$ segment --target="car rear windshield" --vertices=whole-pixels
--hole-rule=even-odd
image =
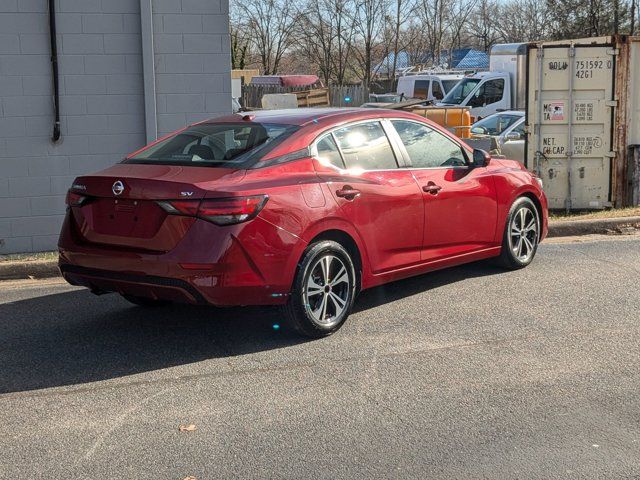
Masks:
[[[299,127],[290,125],[250,123],[214,123],[194,125],[147,148],[133,156],[125,159],[124,163],[138,163],[204,166],[231,168],[245,168],[256,162],[277,145],[293,134]]]

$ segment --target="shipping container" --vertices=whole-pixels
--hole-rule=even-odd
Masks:
[[[528,45],[527,66],[526,139],[525,165],[539,175],[543,180],[550,208],[571,210],[629,206],[638,202],[638,146],[640,142],[640,37],[614,36],[562,41],[532,43]]]

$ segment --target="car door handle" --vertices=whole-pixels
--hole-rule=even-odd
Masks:
[[[349,186],[344,186],[344,187],[336,191],[336,195],[339,197],[344,198],[348,200],[352,200],[358,196],[359,196],[361,192],[360,191]]]
[[[434,195],[438,194],[442,187],[433,183],[430,183],[422,187],[423,191]]]

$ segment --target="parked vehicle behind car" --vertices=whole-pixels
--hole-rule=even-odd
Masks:
[[[402,95],[404,99],[421,98],[432,101],[439,101],[463,78],[462,74],[414,74],[398,77],[397,94]]]
[[[321,337],[337,331],[349,315],[358,292],[387,282],[493,256],[506,268],[515,269],[529,265],[547,231],[547,202],[538,179],[516,162],[490,158],[483,150],[472,150],[459,139],[434,123],[408,112],[370,109],[297,109],[226,116],[192,125],[130,154],[123,161],[103,171],[75,179],[67,195],[68,208],[59,242],[61,273],[70,284],[87,286],[94,293],[117,292],[136,305],[159,306],[171,301],[222,306],[251,305],[282,305],[287,321],[304,336]]]
[[[514,43],[512,44],[499,44],[492,46],[490,54],[490,70],[473,74],[462,79],[454,88],[449,91],[442,101],[441,105],[451,105],[466,106],[471,108],[471,115],[479,120],[499,111],[525,108],[526,92],[526,75],[527,43]]]
[[[494,137],[501,154],[509,159],[524,163],[525,134],[524,130],[525,124],[525,113],[522,111],[506,111],[494,114],[474,123],[471,127],[471,134],[476,137],[489,136]]]

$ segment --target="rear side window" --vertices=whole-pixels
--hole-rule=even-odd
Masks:
[[[414,84],[414,92],[413,97],[418,98],[422,98],[427,99],[428,95],[430,80],[416,80]]]
[[[398,168],[395,156],[383,128],[379,122],[368,122],[338,129],[334,133],[343,156],[347,168],[360,168],[366,170],[391,169]]]
[[[418,168],[429,168],[463,166],[466,165],[466,158],[462,150],[461,146],[442,134],[427,126],[413,122],[400,120],[394,120],[392,123],[400,137],[410,158],[413,167]]]
[[[316,144],[317,154],[319,159],[332,165],[338,168],[344,168],[344,164],[341,156],[333,137],[329,134],[320,139]]]
[[[222,167],[234,167],[245,166],[258,160],[279,143],[293,134],[299,127],[279,124],[240,123],[236,124],[228,123],[196,124],[146,149],[125,161],[125,163],[141,163],[209,166]]]

